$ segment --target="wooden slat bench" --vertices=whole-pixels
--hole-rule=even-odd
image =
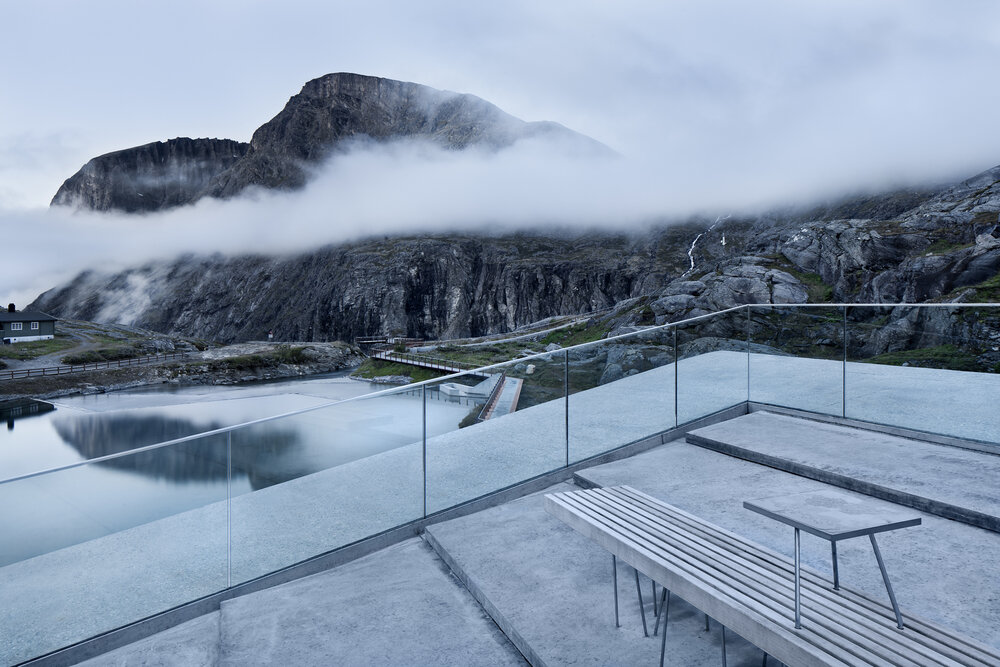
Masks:
[[[1000,664],[1000,651],[948,629],[906,613],[906,628],[898,631],[892,607],[843,587],[838,590],[814,571],[803,570],[802,588],[803,608],[807,611],[800,630],[794,630],[793,593],[793,565],[789,558],[629,487],[623,486],[549,494],[545,498],[546,510],[596,542],[616,556],[778,660],[793,667],[804,665],[869,665],[892,666],[966,665],[995,667]]]

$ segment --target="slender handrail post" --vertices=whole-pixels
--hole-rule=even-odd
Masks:
[[[679,425],[679,418],[678,395],[679,391],[678,380],[679,358],[677,336],[677,328],[676,326],[672,328],[673,334],[674,362],[674,405],[675,427]]]
[[[848,320],[847,316],[848,306],[843,306],[843,347],[844,351],[843,358],[842,381],[842,417],[846,418],[846,372],[848,357]]]
[[[569,455],[569,397],[570,393],[569,380],[569,373],[568,350],[564,350],[564,388],[565,402],[564,406],[565,424],[565,464],[568,468],[570,462]]]
[[[423,516],[427,517],[427,397],[426,395],[427,385],[422,385],[421,389],[422,401],[422,484],[423,506]]]
[[[227,432],[227,587],[232,587],[232,524],[231,520],[232,510],[232,431]]]
[[[750,402],[751,392],[751,371],[750,367],[751,353],[751,304],[746,304],[746,313],[747,311],[746,323],[747,360],[747,402]]]

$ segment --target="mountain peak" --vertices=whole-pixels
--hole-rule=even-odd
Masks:
[[[115,152],[96,158],[63,184],[52,203],[82,206],[99,210],[147,211],[190,203],[204,196],[229,198],[250,187],[291,190],[303,187],[308,179],[307,166],[321,162],[360,139],[382,142],[404,139],[424,140],[453,151],[475,146],[501,150],[524,138],[547,136],[563,139],[594,152],[611,152],[601,144],[553,122],[526,122],[475,96],[436,89],[419,84],[340,71],[309,80],[276,116],[255,131],[249,145],[222,139],[240,147],[237,160],[206,160],[195,150],[188,159],[183,151],[163,152],[156,143]],[[137,180],[159,188],[157,197],[151,197],[134,186]],[[175,140],[165,143],[213,140]],[[227,145],[228,154],[237,154]]]

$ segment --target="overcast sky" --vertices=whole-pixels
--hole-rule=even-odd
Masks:
[[[306,80],[331,72],[351,71],[406,80],[477,95],[526,120],[554,120],[610,145],[624,157],[612,166],[546,160],[546,151],[528,146],[502,159],[438,157],[428,178],[419,156],[384,151],[332,166],[321,178],[343,197],[318,201],[324,210],[343,201],[338,224],[352,229],[375,220],[384,230],[500,217],[524,224],[543,219],[563,222],[604,216],[617,225],[695,210],[727,210],[898,183],[965,177],[1000,163],[1000,133],[995,130],[1000,98],[1000,2],[907,0],[619,2],[576,0],[520,0],[486,3],[451,0],[345,2],[288,0],[281,3],[246,0],[187,2],[0,0],[0,219],[9,239],[53,253],[63,243],[69,253],[61,271],[102,260],[100,247],[115,248],[129,222],[42,213],[61,182],[96,154],[179,136],[249,139],[254,129],[274,116]],[[278,197],[256,214],[247,202],[199,206],[196,212],[162,219],[127,240],[130,249],[150,246],[157,229],[186,232],[216,220],[216,247],[189,250],[238,250],[248,242],[227,226],[235,217],[269,219],[286,209],[314,219],[310,206]],[[456,178],[468,196],[445,206],[432,184]],[[373,193],[395,191],[411,182],[408,206],[382,208]],[[302,224],[298,244],[337,240],[328,226]],[[349,198],[360,189],[368,198]]]

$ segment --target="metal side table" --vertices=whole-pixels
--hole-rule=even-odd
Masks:
[[[837,555],[837,541],[867,535],[870,539],[896,618],[898,628],[903,629],[903,620],[875,537],[876,533],[919,525],[922,519],[911,511],[886,506],[885,502],[876,502],[863,497],[831,489],[817,491],[782,495],[743,502],[745,508],[794,527],[794,584],[795,628],[801,629],[800,564],[800,529],[831,542],[834,589],[839,589],[839,579]]]

